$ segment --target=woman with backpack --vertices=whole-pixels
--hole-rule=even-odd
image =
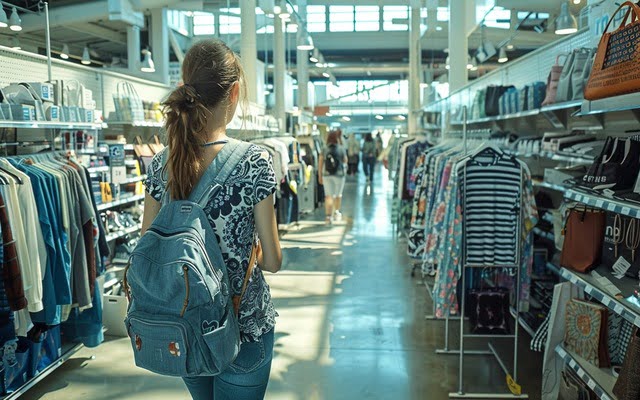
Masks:
[[[375,142],[371,133],[367,133],[365,136],[364,142],[362,150],[363,158],[363,166],[365,175],[367,178],[367,183],[371,183],[373,181],[374,173],[377,157],[377,146]]]
[[[194,400],[261,400],[265,395],[272,362],[276,312],[262,271],[275,273],[280,269],[282,258],[274,209],[274,194],[277,184],[270,154],[260,147],[231,138],[226,134],[226,127],[233,119],[244,88],[243,70],[238,57],[222,41],[206,40],[193,45],[184,58],[182,69],[183,85],[172,91],[163,103],[168,147],[154,157],[148,172],[141,242],[167,200],[191,200],[190,195],[203,184],[211,190],[201,197],[202,210],[214,232],[216,237],[206,237],[204,247],[219,246],[228,276],[229,290],[223,284],[221,292],[229,291],[239,308],[236,312],[241,342],[238,354],[228,367],[214,376],[182,376],[186,385]],[[181,356],[180,348],[171,342],[165,360]],[[218,329],[216,324],[203,318],[201,325],[205,333]],[[135,345],[140,349],[153,345],[136,336]],[[189,212],[191,208],[183,206],[177,209],[180,213]],[[188,296],[182,312],[189,312]],[[163,282],[151,282],[158,288],[163,289]],[[135,304],[137,294],[133,289],[131,295]],[[183,278],[198,280],[197,274]],[[215,186],[221,179],[220,174],[225,176],[224,182]],[[193,348],[183,349],[183,352],[194,352]],[[182,297],[177,300],[182,308]],[[200,183],[201,178],[209,180]],[[250,260],[257,261],[250,266]]]
[[[334,131],[329,133],[327,140],[327,144],[319,158],[319,170],[323,172],[319,176],[321,185],[324,185],[325,197],[325,224],[329,225],[334,221],[340,221],[342,217],[340,211],[343,191],[345,183],[346,167],[348,160],[346,151],[342,145],[341,132]]]
[[[359,167],[361,146],[359,141],[356,137],[356,133],[353,133],[349,136],[347,149],[348,151],[348,175],[352,176],[357,174]]]

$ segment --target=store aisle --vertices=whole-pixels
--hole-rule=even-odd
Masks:
[[[285,235],[282,241],[285,255],[283,270],[269,279],[279,313],[273,369],[267,396],[269,400],[415,399],[444,399],[457,384],[457,356],[436,356],[433,351],[443,343],[441,322],[426,322],[424,316],[431,308],[424,287],[410,277],[404,244],[393,238],[393,228],[390,224],[391,201],[388,194],[390,182],[379,180],[379,173],[373,189],[361,181],[349,180],[346,187],[343,214],[350,217],[341,223],[330,227],[323,226],[323,215],[319,214],[300,224],[300,228]],[[154,375],[133,367],[127,339],[112,339],[95,349],[85,349],[27,394],[27,398],[50,400],[89,399],[187,399],[188,395],[179,380]],[[504,389],[504,376],[495,362],[482,358],[471,358],[466,370],[474,372],[473,381],[488,390],[493,385]],[[531,382],[539,382],[539,373],[530,372]]]

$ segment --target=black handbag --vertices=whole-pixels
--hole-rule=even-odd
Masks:
[[[478,289],[469,289],[467,307],[467,315],[470,320],[472,334],[509,334],[511,330],[510,325],[511,316],[509,310],[509,289],[502,287],[494,287],[496,288]]]
[[[515,88],[512,84],[508,86],[489,86],[486,88],[485,107],[485,113],[487,117],[492,116],[496,116],[500,115],[500,98],[506,91],[510,89]]]

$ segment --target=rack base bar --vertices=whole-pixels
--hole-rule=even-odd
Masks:
[[[463,353],[466,355],[470,355],[474,356],[479,355],[494,355],[494,353],[490,351],[482,350],[467,350]],[[438,349],[437,348],[436,353],[436,354],[447,355],[458,355],[460,354],[460,350]]]
[[[18,398],[57,369],[85,346],[81,342],[70,349],[66,352],[59,358],[50,365],[19,388],[2,399],[3,400],[12,400]]]
[[[529,399],[529,396],[527,394],[517,395],[501,393],[449,393],[449,399],[485,399],[489,400],[498,399]]]
[[[504,362],[497,352],[495,348],[492,343],[489,342],[488,345],[490,351],[494,356],[501,367],[505,374],[505,375],[509,375],[510,373]]]
[[[465,333],[464,338],[504,338],[515,339],[517,335],[511,335],[513,334],[508,335],[488,334],[466,334]]]

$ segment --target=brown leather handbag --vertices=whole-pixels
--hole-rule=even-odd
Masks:
[[[609,20],[599,44],[590,77],[585,90],[585,99],[593,100],[640,91],[640,49],[637,45],[640,40],[640,7],[630,1],[625,1],[616,11]],[[617,14],[623,7],[629,7],[619,28],[613,32],[606,32]],[[627,25],[630,15],[632,20]]]
[[[583,206],[571,209],[564,229],[565,237],[561,257],[561,266],[583,273],[587,272],[591,269],[599,265],[601,257],[603,243],[606,224],[606,216],[605,212],[601,210],[592,209]]]

